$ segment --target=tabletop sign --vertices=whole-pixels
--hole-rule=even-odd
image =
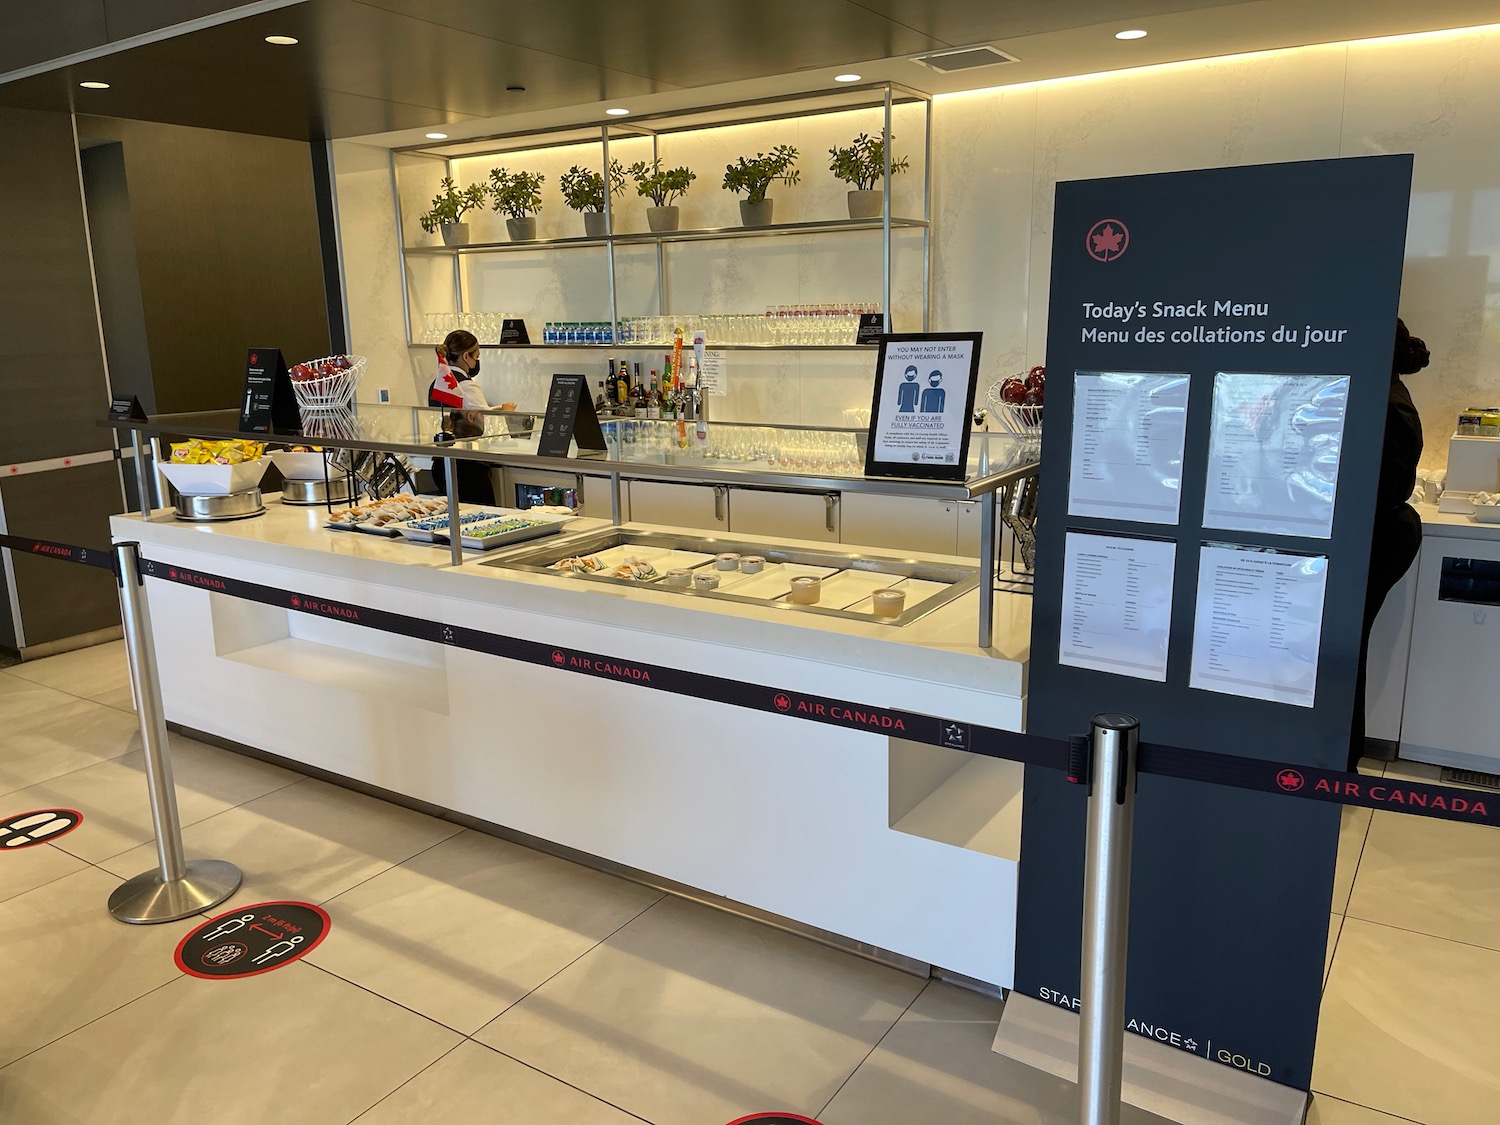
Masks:
[[[331,918],[321,907],[310,903],[280,901],[241,906],[208,920],[189,932],[178,945],[173,959],[183,973],[205,979],[230,979],[261,975],[308,955],[328,934]]]
[[[112,420],[124,420],[143,421],[147,420],[147,416],[137,397],[133,395],[112,397],[108,416]]]
[[[531,343],[525,320],[519,319],[503,319],[499,344],[503,346],[514,345],[527,345]]]
[[[877,345],[885,332],[884,317],[882,313],[861,313],[859,319],[859,323],[855,343],[859,345]]]
[[[867,476],[962,480],[966,477],[971,418],[975,400],[982,333],[888,334],[882,337],[876,371],[865,470]]]
[[[0,852],[32,847],[58,839],[77,828],[84,818],[80,811],[65,809],[41,809],[18,813],[0,821]]]
[[[273,348],[251,348],[247,355],[240,425],[241,432],[268,433],[273,430],[296,431],[300,429],[300,416],[294,396],[287,367],[280,350]]]
[[[579,451],[604,451],[606,446],[593,403],[589,396],[587,376],[582,375],[554,374],[550,390],[537,452],[539,456],[568,457],[570,441],[576,440]]]

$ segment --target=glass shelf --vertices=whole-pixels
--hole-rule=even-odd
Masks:
[[[669,232],[643,232],[620,234],[607,238],[576,237],[556,239],[474,243],[463,246],[420,246],[403,248],[404,254],[463,254],[555,249],[573,247],[602,247],[611,242],[617,245],[649,244],[761,237],[788,236],[883,229],[883,219],[826,220],[747,227],[741,226],[684,230]],[[929,225],[925,220],[891,217],[891,229],[924,229]]]

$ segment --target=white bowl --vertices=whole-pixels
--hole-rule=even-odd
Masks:
[[[290,480],[323,480],[325,475],[324,454],[320,452],[297,452],[273,450],[268,455],[283,477]],[[337,469],[328,471],[330,476],[339,476]]]
[[[179,492],[188,495],[225,495],[246,490],[259,484],[270,463],[263,457],[255,460],[232,465],[163,463],[159,467],[162,473]]]
[[[1477,522],[1491,524],[1500,524],[1500,503],[1489,504],[1473,503],[1473,519]]]

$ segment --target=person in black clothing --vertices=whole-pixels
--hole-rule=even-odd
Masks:
[[[490,408],[482,390],[475,379],[480,369],[480,344],[473,334],[463,330],[456,330],[449,333],[437,351],[438,369],[428,392],[428,406],[444,408],[444,428],[459,438],[480,436],[484,431],[484,411]],[[459,459],[457,463],[457,489],[459,502],[493,506],[496,501],[488,464]],[[432,473],[439,492],[446,492],[446,466],[443,458],[434,458]]]
[[[1367,665],[1371,628],[1386,598],[1417,557],[1422,539],[1421,519],[1407,501],[1415,487],[1416,473],[1424,445],[1420,417],[1400,376],[1414,374],[1429,365],[1431,355],[1423,340],[1413,336],[1398,318],[1372,538],[1372,548],[1365,604],[1348,763],[1351,773],[1364,753]]]

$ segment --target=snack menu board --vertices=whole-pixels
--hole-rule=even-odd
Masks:
[[[1066,534],[1059,663],[1161,682],[1166,680],[1176,546],[1172,541],[1070,532]]]
[[[1068,514],[1176,525],[1179,517],[1186,418],[1190,378],[1187,374],[1101,373],[1077,372],[1074,379],[1074,412],[1069,483]]]

